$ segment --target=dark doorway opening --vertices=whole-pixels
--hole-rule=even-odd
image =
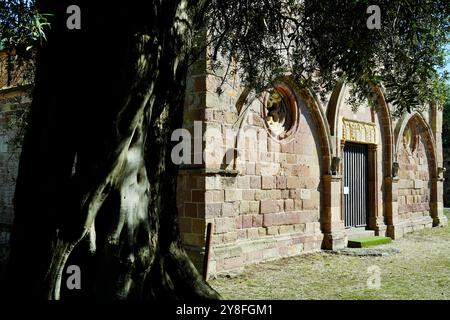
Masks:
[[[344,178],[345,220],[344,218],[346,228],[364,228],[367,226],[368,216],[368,192],[369,188],[368,177],[368,146],[363,144],[346,143],[344,147]]]

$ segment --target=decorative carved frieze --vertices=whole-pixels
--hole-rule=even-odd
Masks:
[[[347,119],[343,118],[343,140],[348,141],[361,143],[372,144],[376,144],[376,126],[374,123],[370,123],[352,120]]]

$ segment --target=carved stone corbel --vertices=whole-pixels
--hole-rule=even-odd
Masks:
[[[396,161],[394,162],[393,163],[392,170],[392,174],[393,178],[398,178],[399,167],[399,163]]]
[[[338,175],[338,174],[340,170],[340,166],[341,158],[336,156],[332,158],[331,167],[332,175],[334,176]]]
[[[447,169],[444,167],[438,167],[438,179],[442,181],[446,180],[445,179],[445,173]]]

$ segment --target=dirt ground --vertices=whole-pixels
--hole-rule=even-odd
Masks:
[[[356,254],[367,253],[373,255],[354,255],[319,252],[246,267],[244,273],[231,277],[220,277],[216,279],[210,280],[210,284],[226,299],[363,299],[368,300],[377,299],[450,299],[450,226],[443,228],[436,228],[417,231],[387,245],[374,247],[369,250],[361,250]],[[446,214],[450,219],[450,210],[446,209]]]

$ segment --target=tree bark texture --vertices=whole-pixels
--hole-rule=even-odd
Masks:
[[[136,1],[117,3],[105,1],[58,1],[44,0],[37,3],[41,12],[53,14],[47,40],[39,50],[34,94],[29,122],[22,151],[15,195],[15,217],[11,242],[11,251],[5,280],[9,297],[36,297],[44,299],[85,298],[108,299],[212,299],[220,297],[200,276],[183,249],[177,219],[176,192],[178,169],[171,160],[171,131],[182,126],[185,87],[193,30],[192,13],[206,2],[184,0]],[[77,264],[81,270],[82,290],[68,290],[66,284],[66,267]],[[66,7],[77,3],[81,9],[81,30],[66,29]]]

